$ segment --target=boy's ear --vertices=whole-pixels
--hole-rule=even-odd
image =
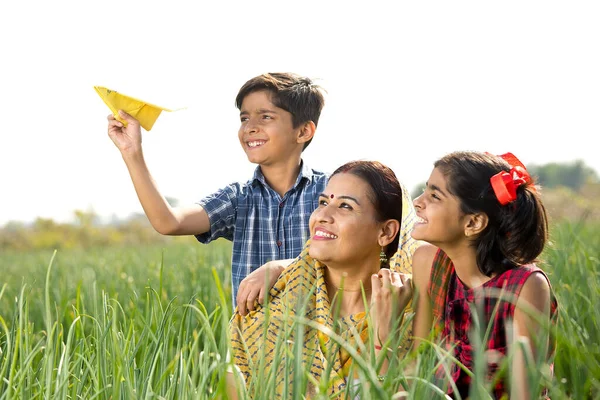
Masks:
[[[489,216],[485,213],[475,213],[469,215],[466,221],[464,230],[465,236],[470,237],[475,236],[482,232],[487,226],[489,222]]]
[[[314,135],[316,130],[316,126],[313,121],[309,121],[305,123],[300,127],[300,128],[297,135],[297,143],[305,143],[312,139]]]
[[[378,240],[378,244],[383,247],[387,246],[388,244],[392,242],[395,237],[398,233],[400,228],[400,224],[398,220],[391,219],[384,222],[381,229]]]

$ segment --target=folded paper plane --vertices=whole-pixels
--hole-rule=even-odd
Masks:
[[[95,90],[112,112],[115,118],[121,122],[126,126],[127,122],[122,119],[118,116],[118,111],[122,110],[129,114],[138,120],[140,124],[146,131],[150,131],[162,111],[166,111],[170,112],[175,110],[169,109],[154,105],[147,102],[130,97],[104,87],[98,86],[94,86]]]

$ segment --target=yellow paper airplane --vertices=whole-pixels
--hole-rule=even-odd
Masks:
[[[122,110],[129,114],[138,120],[140,124],[146,131],[150,131],[162,111],[172,112],[173,110],[157,106],[144,101],[133,98],[101,86],[94,86],[94,88],[99,95],[112,112],[115,118],[127,126],[127,122],[122,119],[118,116],[118,111]]]

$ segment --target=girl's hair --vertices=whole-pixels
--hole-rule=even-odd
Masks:
[[[371,190],[368,197],[374,206],[377,215],[378,221],[382,222],[390,219],[396,219],[401,225],[402,221],[402,215],[403,197],[402,188],[395,174],[390,168],[379,162],[375,161],[354,161],[347,163],[335,170],[331,176],[341,173],[350,173],[360,178],[370,186]],[[388,261],[398,249],[400,233],[398,233],[393,240],[387,247],[385,251]]]
[[[462,213],[469,214],[482,212],[488,215],[488,225],[475,239],[473,243],[477,253],[477,265],[481,272],[489,277],[492,273],[501,273],[516,266],[534,262],[541,253],[548,238],[548,224],[545,208],[537,191],[532,183],[523,184],[516,189],[517,199],[505,205],[500,204],[491,185],[490,178],[501,171],[509,172],[512,166],[501,157],[479,152],[452,152],[433,164],[447,179],[447,188],[450,193],[458,198]]]

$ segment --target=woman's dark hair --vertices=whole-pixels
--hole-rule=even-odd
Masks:
[[[474,239],[473,244],[476,248],[478,269],[488,277],[493,273],[501,273],[516,266],[533,263],[543,250],[548,237],[548,225],[546,211],[539,194],[532,183],[520,185],[517,189],[517,199],[505,205],[500,204],[490,183],[491,177],[502,171],[510,172],[511,165],[500,157],[486,153],[472,152],[452,152],[433,164],[447,179],[447,190],[459,199],[462,212],[466,214],[485,213],[489,219],[487,227]]]
[[[395,174],[390,168],[379,162],[375,161],[353,161],[347,163],[335,170],[331,176],[332,177],[340,173],[350,173],[360,178],[370,186],[371,190],[368,196],[374,207],[377,214],[378,221],[385,221],[391,219],[396,219],[401,225],[402,221],[402,213],[403,197],[402,188]],[[388,261],[398,249],[400,232],[396,236],[385,250]]]

